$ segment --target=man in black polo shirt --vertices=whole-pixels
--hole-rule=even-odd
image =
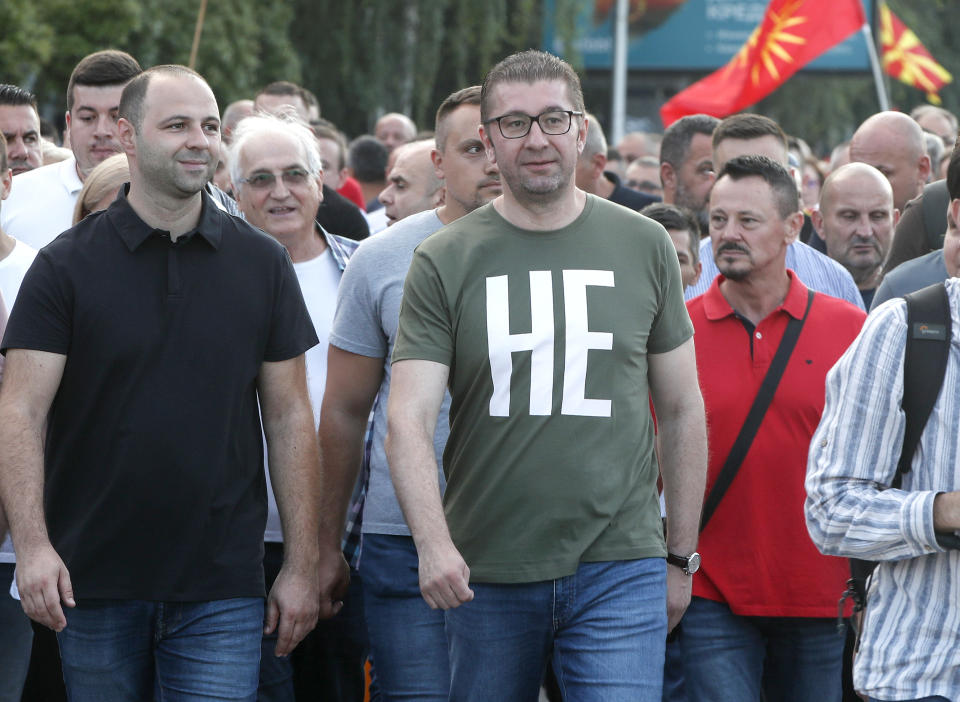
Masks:
[[[8,359],[0,403],[0,490],[19,560],[18,583],[25,611],[33,619],[58,631],[65,680],[71,700],[141,700],[163,698],[254,700],[256,696],[261,632],[279,626],[278,654],[287,654],[316,623],[319,603],[317,482],[318,452],[305,380],[303,353],[317,342],[290,259],[278,242],[219,210],[202,190],[220,158],[219,115],[214,95],[200,76],[184,67],[164,66],[149,70],[126,86],[120,105],[119,140],[130,161],[131,183],[106,212],[88,218],[45,248],[27,275],[1,346]],[[285,539],[284,565],[263,609],[262,541],[266,512],[258,397]],[[328,616],[339,606],[327,599],[320,614]]]

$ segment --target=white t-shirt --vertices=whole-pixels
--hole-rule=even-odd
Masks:
[[[0,292],[3,296],[8,312],[12,309],[17,297],[21,282],[37,254],[37,250],[18,240],[9,255],[0,261]]]
[[[35,258],[37,251],[18,240],[13,249],[0,263],[0,292],[8,313],[12,308],[17,296],[23,277]],[[0,563],[11,563],[15,562],[11,538],[7,535],[0,546]]]
[[[320,343],[308,350],[305,355],[307,383],[314,415],[314,427],[319,427],[320,412],[326,380],[328,341],[332,324],[341,272],[328,246],[321,255],[308,261],[293,264],[304,299]],[[282,542],[281,525],[268,470],[267,472],[268,516],[264,539],[269,542]],[[266,443],[263,451],[266,459]]]
[[[0,230],[38,250],[71,227],[75,204],[83,185],[76,171],[76,160],[72,157],[63,161],[22,173],[13,178],[11,193],[0,209]]]

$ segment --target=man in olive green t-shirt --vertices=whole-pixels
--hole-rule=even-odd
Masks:
[[[691,324],[684,305],[679,267],[672,243],[662,227],[626,209],[577,190],[573,175],[586,130],[580,81],[566,63],[546,53],[528,51],[506,58],[487,75],[481,98],[481,139],[502,173],[503,196],[432,235],[417,248],[405,285],[389,401],[387,451],[397,493],[419,553],[421,590],[430,607],[445,609],[452,672],[451,700],[535,700],[546,659],[550,654],[566,700],[660,700],[665,632],[679,620],[690,598],[690,578],[700,559],[694,552],[706,469],[706,445],[703,406],[696,377]],[[446,385],[451,389],[451,435],[443,458],[448,490],[440,503],[431,436]],[[668,511],[669,550],[662,539],[656,485],[658,471],[649,396],[658,411],[663,482]]]

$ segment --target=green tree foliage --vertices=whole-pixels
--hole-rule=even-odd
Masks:
[[[4,0],[4,29],[0,36],[0,80],[22,85],[36,92],[44,115],[59,118],[65,109],[65,89],[72,69],[83,56],[106,47],[127,50],[145,67],[162,63],[188,63],[200,0],[8,0]],[[294,14],[288,3],[264,3],[251,0],[214,0],[208,3],[196,68],[207,78],[222,105],[242,97],[251,97],[260,86],[279,77],[296,81],[301,79],[300,60],[288,37]]]
[[[323,114],[353,136],[369,130],[379,113],[397,110],[411,115],[422,128],[432,128],[435,108],[448,93],[481,80],[488,67],[510,52],[540,45],[544,0],[490,0],[481,4],[471,0],[294,0],[270,3],[260,0],[209,0],[196,68],[208,79],[221,105],[252,95],[267,82],[284,79],[302,83],[320,97]],[[64,91],[71,71],[81,57],[98,49],[117,48],[131,52],[144,66],[188,62],[200,0],[4,0],[4,28],[0,36],[0,79],[29,87],[37,93],[44,116],[59,118],[65,109]],[[557,30],[568,39],[574,35],[577,0],[554,0]]]
[[[422,129],[432,129],[435,110],[445,96],[457,89],[480,82],[488,68],[511,51],[541,46],[543,0],[492,0],[482,3],[466,0],[409,0],[403,3],[387,0],[356,0],[350,4],[335,0],[295,0],[296,21],[290,33],[303,63],[303,82],[320,98],[322,113],[352,137],[371,129],[378,115],[392,110],[410,114]],[[558,24],[567,36],[572,36],[575,0],[559,0],[556,4],[567,12]]]
[[[213,0],[208,4],[195,68],[208,80],[222,107],[236,99],[250,97],[266,83],[279,78],[300,81],[300,62],[288,38],[288,31],[293,19],[293,12],[289,5],[281,2],[265,3],[248,0]],[[189,59],[200,0],[140,0],[144,19],[131,34],[127,48],[145,67],[165,63],[186,64]]]
[[[3,15],[3,29],[0,33],[0,82],[12,82],[33,88],[39,73],[39,69],[51,56],[53,49],[53,29],[41,20],[34,0],[4,0]]]

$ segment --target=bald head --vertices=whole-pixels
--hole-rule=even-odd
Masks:
[[[882,265],[888,253],[898,215],[894,207],[893,190],[888,180],[879,170],[865,163],[854,162],[840,167],[829,175],[822,186],[819,210],[811,214],[814,226],[826,245],[827,254],[848,269],[861,290],[872,290],[878,284]]]
[[[254,101],[249,99],[241,99],[229,104],[223,113],[221,129],[224,142],[229,143],[233,133],[241,120],[254,114],[255,110]]]
[[[885,111],[873,115],[863,122],[854,134],[850,143],[850,161],[865,163],[875,167],[888,179],[893,190],[894,206],[901,211],[907,202],[920,194],[929,174],[931,165],[925,149],[923,131],[916,121],[905,114],[894,111]]]
[[[401,145],[393,152],[394,162],[388,173],[388,183],[378,197],[384,206],[389,225],[415,213],[439,206],[443,200],[443,181],[438,177],[431,158],[431,153],[435,146],[434,140],[430,139]]]
[[[626,133],[616,147],[617,150],[622,156],[627,163],[643,156],[651,156],[659,158],[660,146],[662,139],[660,135],[638,131]]]
[[[820,209],[825,210],[832,208],[831,196],[837,192],[845,192],[859,188],[874,190],[890,199],[890,206],[893,207],[893,194],[892,187],[889,182],[879,170],[868,164],[860,162],[853,162],[841,166],[832,172],[826,179],[821,187]]]
[[[392,152],[396,147],[413,141],[416,135],[416,126],[410,118],[400,113],[389,113],[382,116],[376,123],[374,136]]]

